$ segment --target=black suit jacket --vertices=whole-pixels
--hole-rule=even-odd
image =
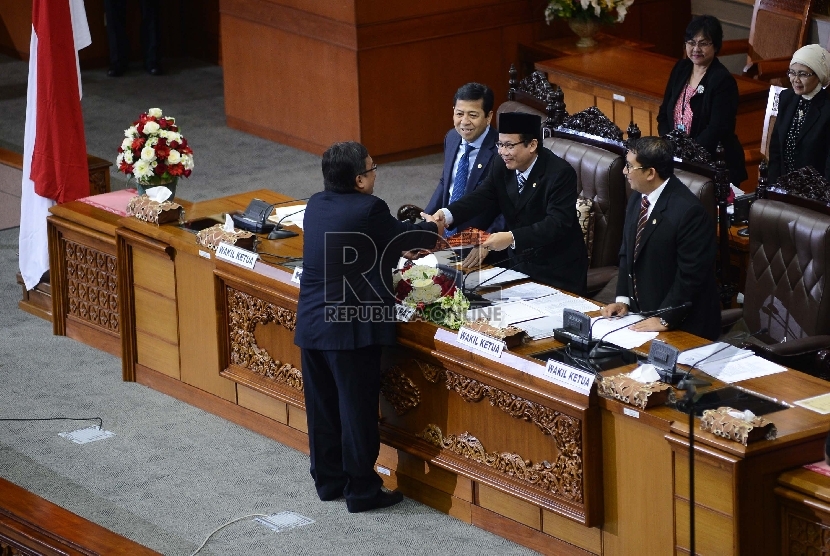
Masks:
[[[830,95],[826,89],[822,89],[813,98],[796,141],[795,161],[795,169],[811,166],[830,181]],[[768,178],[770,183],[775,183],[784,172],[784,151],[788,131],[794,118],[800,96],[795,94],[791,89],[784,89],[779,96],[779,110],[770,142]]]
[[[442,175],[432,196],[425,209],[426,213],[433,214],[440,209],[448,206],[450,199],[450,186],[452,182],[452,172],[462,139],[459,133],[453,128],[446,134],[444,142],[444,163]],[[498,131],[490,127],[476,156],[475,163],[469,174],[465,194],[472,192],[481,184],[489,172],[494,158],[498,158],[495,144],[498,138]],[[494,219],[486,219],[481,213],[472,216],[469,220],[460,222],[453,226],[460,231],[473,227],[493,233],[505,230],[503,217],[499,215]]]
[[[632,194],[627,207],[620,257],[620,266],[617,295],[631,298],[631,310],[637,312],[679,306],[691,301],[691,309],[668,312],[662,316],[672,327],[713,340],[720,335],[720,306],[715,274],[717,247],[714,223],[697,197],[676,177],[672,176],[660,196],[650,215],[642,236],[640,251],[635,260],[633,254],[642,195],[636,192]],[[636,273],[639,298],[634,297],[633,278]]]
[[[394,304],[391,273],[403,250],[435,246],[437,228],[434,223],[413,224],[398,221],[391,215],[387,203],[377,197],[356,192],[342,193],[323,191],[312,196],[308,202],[304,218],[303,264],[295,333],[295,344],[304,349],[329,350],[350,350],[372,345],[393,345],[395,341],[395,321],[389,310]],[[345,318],[351,309],[356,313],[362,309],[362,313]]]
[[[716,57],[710,65],[699,85],[704,87],[703,94],[695,94],[689,103],[693,113],[691,128],[687,132],[689,136],[702,146],[714,157],[718,142],[722,143],[725,150],[726,163],[730,173],[730,181],[736,185],[747,179],[743,149],[735,133],[736,117],[739,99],[737,83],[734,77]],[[692,62],[686,58],[677,62],[671,73],[657,118],[658,124],[658,133],[662,136],[674,130],[674,108],[692,73]]]
[[[515,171],[507,168],[501,157],[496,157],[489,175],[479,187],[448,207],[455,221],[466,221],[477,213],[491,219],[502,213],[508,230],[514,234],[516,250],[510,250],[511,264],[516,264],[515,269],[528,275],[536,281],[579,294],[585,294],[588,261],[586,248],[576,214],[577,180],[575,171],[569,164],[546,148],[539,147],[537,158],[521,196],[518,193],[518,185]]]

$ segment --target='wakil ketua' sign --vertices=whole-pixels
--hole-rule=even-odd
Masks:
[[[458,332],[457,341],[461,344],[472,349],[487,353],[495,357],[500,358],[505,345],[503,341],[497,340],[479,332],[470,329],[465,327],[461,327]]]
[[[593,372],[587,372],[571,366],[549,359],[547,363],[545,375],[547,379],[554,383],[573,391],[586,395],[589,395],[595,376]]]

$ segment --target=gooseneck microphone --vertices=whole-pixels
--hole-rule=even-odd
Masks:
[[[707,386],[712,383],[698,379],[691,378],[691,373],[694,368],[713,356],[731,347],[738,347],[733,344],[727,342],[726,345],[693,363],[681,378],[676,387],[679,390],[687,390],[694,391],[696,385]],[[752,334],[747,334],[740,339],[741,341],[751,337],[768,333],[768,328],[764,327]]]
[[[274,228],[269,234],[267,239],[272,240],[281,239],[298,236],[299,234],[290,230],[285,229],[281,224],[287,218],[305,211],[306,207],[305,205],[302,209],[288,214],[279,219]]]

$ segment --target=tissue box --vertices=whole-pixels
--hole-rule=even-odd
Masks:
[[[650,407],[661,405],[674,398],[674,392],[668,383],[656,382],[641,383],[624,374],[604,377],[598,383],[598,393],[604,397],[616,399],[624,403],[636,406],[644,410]]]
[[[702,415],[700,428],[717,436],[738,442],[746,446],[748,443],[763,439],[775,439],[777,430],[772,422],[762,417],[755,416],[748,421],[741,417],[734,417],[728,413],[737,411],[729,407],[721,407],[715,410],[705,410]]]
[[[143,221],[160,225],[172,222],[178,222],[182,210],[182,206],[172,201],[157,202],[151,199],[146,194],[134,197],[130,200],[127,206],[127,216],[133,216]]]
[[[244,249],[254,250],[255,234],[246,231],[235,229],[231,232],[224,231],[223,224],[220,223],[200,231],[197,234],[197,243],[203,246],[215,251],[219,244],[223,242],[228,244],[235,245]]]
[[[526,335],[524,331],[512,325],[504,328],[490,326],[486,318],[481,318],[474,321],[465,323],[464,326],[469,329],[479,332],[497,340],[504,341],[507,349],[520,345]]]

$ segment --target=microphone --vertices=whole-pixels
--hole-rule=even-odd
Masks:
[[[267,239],[272,240],[281,239],[298,236],[299,234],[290,230],[284,229],[281,224],[287,218],[305,211],[307,206],[302,207],[304,208],[288,214],[279,219],[274,228],[268,235]]]
[[[679,390],[688,390],[694,394],[695,389],[695,385],[707,386],[712,383],[698,379],[692,378],[691,373],[694,368],[713,356],[731,347],[738,347],[726,341],[726,345],[708,355],[693,363],[675,387]],[[739,339],[742,341],[750,337],[754,337],[758,335],[767,334],[768,328],[764,327],[754,333],[746,335]]]
[[[647,317],[657,316],[672,311],[691,307],[693,302],[687,301],[680,305],[665,308],[652,311],[636,313],[630,313],[633,314],[638,314]],[[598,340],[596,344],[589,353],[588,358],[590,360],[594,358],[598,349],[601,345],[607,336],[621,329],[631,326],[631,322],[611,330],[606,333]]]

